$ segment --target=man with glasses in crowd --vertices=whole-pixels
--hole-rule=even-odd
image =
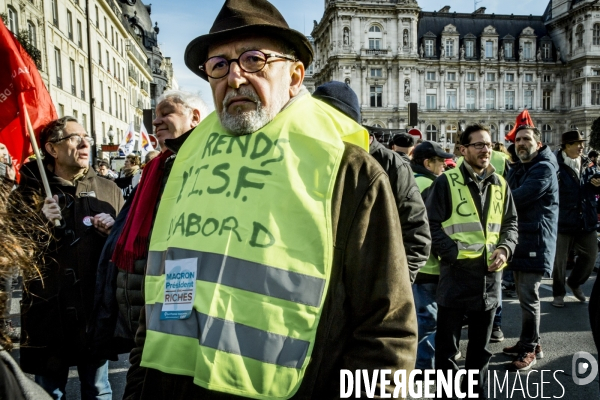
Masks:
[[[432,253],[440,258],[440,274],[437,292],[438,313],[437,330],[435,341],[435,368],[444,373],[451,369],[455,374],[459,369],[455,359],[461,334],[463,315],[467,316],[469,321],[467,354],[464,368],[479,370],[479,384],[475,392],[485,398],[488,365],[492,354],[487,347],[493,327],[493,321],[501,289],[502,269],[513,252],[517,241],[517,214],[510,190],[505,180],[495,173],[494,167],[490,163],[492,146],[489,128],[476,124],[466,127],[460,138],[460,151],[465,160],[459,167],[446,172],[433,182],[426,202],[432,239]],[[463,389],[465,393],[468,380],[463,379]]]
[[[315,99],[303,85],[304,71],[313,59],[313,48],[302,33],[290,29],[278,10],[266,0],[226,0],[209,33],[193,40],[185,51],[185,65],[211,85],[216,111],[199,124],[178,152],[153,226],[145,282],[145,300],[127,379],[124,399],[261,398],[340,398],[340,369],[407,371],[414,369],[417,327],[404,248],[396,233],[401,230],[397,209],[387,175],[366,151],[368,138],[365,129],[335,109]],[[392,381],[385,389],[393,392]]]
[[[90,321],[93,304],[98,260],[106,238],[123,203],[120,189],[111,181],[99,177],[90,165],[93,140],[75,118],[67,116],[49,123],[40,133],[40,147],[43,152],[43,160],[52,195],[43,194],[41,174],[35,162],[25,163],[21,169],[21,181],[18,190],[33,206],[38,204],[51,229],[51,237],[43,239],[48,242],[39,276],[27,281],[22,300],[22,327],[20,357],[21,366],[24,371],[35,375],[35,381],[55,399],[64,398],[70,366],[77,366],[81,387],[81,399],[112,399],[112,393],[108,378],[108,361],[96,358],[91,355],[86,338],[86,329]]]

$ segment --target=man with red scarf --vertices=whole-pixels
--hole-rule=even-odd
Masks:
[[[155,133],[162,152],[145,166],[141,180],[118,216],[105,246],[99,263],[95,299],[95,324],[92,338],[94,347],[104,357],[115,360],[118,354],[129,352],[133,346],[133,340],[137,330],[140,311],[144,304],[142,285],[150,240],[150,234],[162,194],[178,151],[192,131],[208,114],[208,109],[200,98],[190,93],[172,90],[163,93],[156,108],[156,117],[153,122]]]

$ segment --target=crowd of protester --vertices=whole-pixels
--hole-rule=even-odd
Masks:
[[[212,115],[199,97],[182,91],[166,91],[157,102],[154,132],[161,149],[145,157],[129,154],[121,171],[113,171],[108,159],[91,163],[94,140],[73,116],[49,122],[38,135],[44,163],[25,162],[17,173],[4,144],[0,146],[0,398],[64,399],[70,367],[77,367],[82,399],[111,399],[107,361],[131,353],[124,399],[158,399],[217,398],[339,398],[341,369],[459,371],[461,329],[469,329],[465,368],[479,370],[476,392],[484,398],[490,357],[489,341],[502,342],[502,284],[515,290],[521,309],[520,339],[502,350],[514,358],[508,368],[518,371],[530,370],[543,357],[539,290],[542,279],[553,277],[553,307],[570,307],[565,298],[568,289],[579,302],[589,301],[581,288],[591,275],[598,251],[597,214],[600,179],[595,150],[583,155],[586,140],[577,129],[563,133],[560,148],[553,151],[541,141],[540,131],[532,125],[516,126],[514,144],[492,143],[489,127],[477,124],[465,127],[453,149],[400,132],[381,144],[379,128],[362,125],[361,108],[357,96],[346,83],[330,82],[318,87],[312,97],[303,84],[304,70],[313,60],[312,46],[304,35],[289,28],[280,13],[268,1],[227,0],[210,33],[194,39],[186,51],[186,66],[211,85],[216,111]],[[166,309],[167,289],[192,264],[194,294],[188,309]],[[12,281],[20,273],[24,279],[20,336],[10,322]],[[592,332],[598,341],[598,292],[596,284],[589,303]],[[7,354],[13,341],[20,341],[20,370]],[[227,190],[233,171],[238,175],[235,190]],[[51,193],[42,193],[43,175],[47,175]],[[574,255],[570,275],[566,266],[570,253]],[[34,374],[35,385],[21,372]]]

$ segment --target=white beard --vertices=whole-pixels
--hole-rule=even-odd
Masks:
[[[219,116],[221,124],[228,132],[236,136],[241,136],[253,133],[257,131],[269,123],[280,112],[284,105],[284,101],[283,96],[277,96],[280,98],[275,98],[271,108],[264,107],[258,96],[253,89],[247,86],[241,86],[239,89],[230,91],[225,97],[223,101],[223,108]],[[256,103],[256,110],[243,112],[241,108],[234,108],[232,113],[228,113],[226,103],[235,96],[243,96],[247,97]]]

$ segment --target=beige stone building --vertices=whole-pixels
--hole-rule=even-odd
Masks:
[[[594,0],[551,0],[543,16],[527,16],[486,14],[483,7],[471,14],[451,12],[450,6],[434,12],[422,11],[415,0],[326,0],[323,18],[315,24],[312,34],[316,55],[308,84],[313,87],[331,80],[346,81],[358,94],[362,107],[363,123],[388,128],[407,128],[407,103],[418,103],[418,127],[427,139],[438,141],[447,147],[460,129],[477,121],[491,126],[494,141],[503,141],[504,135],[514,126],[516,116],[526,108],[543,134],[543,141],[554,147],[560,143],[560,134],[574,126],[588,136],[594,118],[600,117],[600,3]]]
[[[125,0],[0,0],[0,12],[4,13],[8,28],[16,34],[27,28],[32,42],[41,53],[40,72],[50,93],[59,116],[71,115],[79,119],[89,132],[96,136],[98,152],[101,145],[109,143],[111,136],[114,143],[119,143],[127,132],[131,121],[138,132],[143,119],[143,110],[154,108],[155,101],[165,88],[172,86],[173,74],[167,72],[161,51],[157,44],[158,26],[153,27],[150,18],[150,6]],[[147,125],[149,132],[153,127]]]

